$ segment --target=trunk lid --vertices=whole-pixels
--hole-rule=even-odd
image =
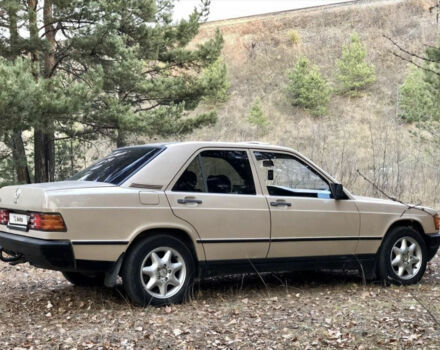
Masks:
[[[7,186],[0,189],[0,208],[21,211],[40,211],[51,210],[48,206],[47,196],[46,194],[51,191],[77,189],[91,188],[108,187],[115,187],[115,185],[104,183],[89,181],[64,181],[60,182],[46,183],[23,185]]]

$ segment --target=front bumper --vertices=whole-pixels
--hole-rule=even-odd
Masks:
[[[429,234],[425,235],[426,240],[428,248],[433,248],[437,247],[438,248],[440,244],[440,233],[436,233],[432,234]]]
[[[17,235],[0,231],[0,250],[17,255],[22,256],[24,260],[37,267],[55,270],[75,270],[75,261],[71,243],[67,241],[46,240]]]

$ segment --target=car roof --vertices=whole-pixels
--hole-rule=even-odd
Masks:
[[[309,159],[293,149],[286,147],[268,144],[254,141],[240,142],[189,141],[187,142],[180,142],[158,143],[135,146],[130,147],[154,147],[167,148],[167,152],[164,152],[165,158],[161,156],[156,157],[150,162],[140,171],[130,178],[124,185],[128,188],[133,183],[163,186],[165,182],[169,183],[172,178],[192,155],[199,150],[205,148],[219,148],[254,149],[272,151],[278,151],[295,154],[296,156],[315,168],[320,173],[330,181],[336,182],[332,176],[315,164]],[[155,171],[148,171],[153,167]]]
[[[290,148],[282,146],[272,145],[272,144],[255,141],[237,142],[206,141],[187,141],[185,142],[171,142],[157,143],[141,145],[124,147],[125,148],[148,147],[163,147],[172,148],[176,147],[180,148],[185,147],[191,148],[198,147],[196,148],[213,147],[222,147],[241,148],[264,149],[283,150],[297,153],[296,151]]]

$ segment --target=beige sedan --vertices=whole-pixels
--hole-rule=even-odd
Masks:
[[[64,182],[3,187],[0,191],[0,259],[13,264],[28,262],[34,266],[61,271],[70,282],[79,285],[115,285],[117,277],[121,276],[128,296],[136,305],[177,303],[184,300],[194,279],[201,276],[250,272],[285,271],[343,267],[362,270],[370,277],[404,285],[418,282],[425,272],[426,264],[437,252],[440,241],[438,215],[433,209],[410,208],[394,201],[355,196],[319,167],[292,149],[257,143],[226,143],[186,142],[182,143],[155,144],[117,149],[108,156]]]

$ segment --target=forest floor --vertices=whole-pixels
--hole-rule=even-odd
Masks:
[[[0,349],[139,349],[293,349],[335,348],[354,349],[395,348],[440,349],[440,258],[436,257],[429,265],[425,276],[419,285],[408,287],[385,287],[377,283],[362,283],[362,279],[352,273],[330,272],[248,275],[205,280],[197,284],[194,300],[185,304],[158,308],[136,308],[129,304],[121,287],[113,289],[97,288],[76,288],[66,281],[60,273],[41,270],[25,265],[16,266],[0,265]]]

